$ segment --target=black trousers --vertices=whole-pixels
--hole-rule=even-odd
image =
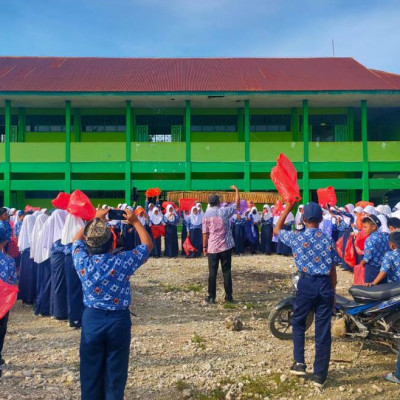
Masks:
[[[7,329],[8,318],[9,316],[9,312],[7,312],[4,316],[4,317],[0,319],[0,360],[3,347],[5,337]]]
[[[221,261],[221,267],[223,275],[224,283],[225,294],[226,294],[225,298],[228,299],[232,297],[232,290],[231,262],[232,248],[223,252],[217,253],[208,254],[209,275],[208,288],[208,294],[209,298],[216,299],[216,282],[218,270],[219,261]]]

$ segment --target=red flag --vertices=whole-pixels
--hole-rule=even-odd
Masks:
[[[70,197],[70,194],[64,192],[60,192],[55,199],[54,198],[51,202],[53,206],[59,209],[66,210],[68,206]]]
[[[8,311],[12,308],[17,298],[18,288],[15,286],[9,284],[0,279],[0,300],[1,298],[0,307],[0,319],[4,317]]]
[[[334,206],[337,204],[337,200],[335,190],[332,186],[330,186],[326,188],[322,188],[317,190],[318,202],[319,205],[325,208],[328,204],[330,206]]]
[[[165,226],[163,225],[151,225],[151,229],[154,239],[156,239],[161,236],[165,236]]]

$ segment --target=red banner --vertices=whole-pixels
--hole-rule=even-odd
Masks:
[[[151,229],[154,239],[156,239],[161,236],[165,236],[165,226],[163,225],[151,225]]]
[[[4,317],[8,311],[12,308],[17,298],[18,288],[15,286],[9,284],[0,279],[0,300],[1,298],[0,307],[0,319]]]

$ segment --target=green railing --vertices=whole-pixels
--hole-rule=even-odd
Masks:
[[[275,162],[280,153],[283,153],[290,159],[294,162],[301,162],[303,159],[303,142],[260,142],[254,143],[254,142],[250,144],[250,162]]]
[[[191,143],[191,161],[196,162],[243,162],[245,157],[244,148],[244,143],[239,142],[235,143],[214,142],[212,143]]]
[[[165,143],[159,142],[155,143],[141,142],[133,142],[131,145],[131,161],[154,161],[158,162],[162,161],[167,162],[185,162],[185,143],[181,142]]]
[[[13,162],[27,163],[46,162],[65,162],[65,144],[61,143],[50,143],[46,142],[44,143],[10,143],[10,161]]]

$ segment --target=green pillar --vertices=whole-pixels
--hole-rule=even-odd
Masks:
[[[299,127],[298,116],[298,112],[297,108],[293,107],[292,109],[291,107],[291,123],[292,137],[292,141],[296,142],[299,141]]]
[[[347,116],[348,118],[348,140],[350,141],[354,141],[354,109],[353,107],[349,107]]]
[[[73,123],[74,129],[74,141],[76,142],[80,142],[80,134],[81,126],[80,109],[78,108],[74,108],[73,113],[73,117],[74,125]]]
[[[127,100],[126,103],[126,128],[125,137],[126,151],[125,174],[125,202],[130,205],[131,195],[131,145],[132,133],[131,128],[132,116],[131,101]]]
[[[17,141],[20,142],[24,142],[25,134],[26,119],[25,114],[25,109],[23,108],[19,108],[18,111],[18,124]]]
[[[11,198],[11,193],[10,170],[10,145],[11,123],[11,100],[5,100],[5,151],[4,186],[4,205],[11,207],[13,206],[10,204]]]
[[[362,99],[361,104],[361,131],[363,154],[362,182],[362,199],[365,201],[369,201],[369,176],[368,153],[368,145],[367,122],[367,101]]]
[[[310,195],[309,191],[310,186],[309,181],[309,113],[308,100],[303,100],[303,203],[305,204],[310,201]]]
[[[185,183],[185,190],[190,192],[191,188],[191,104],[190,100],[186,100],[185,109],[185,136],[186,152],[186,156]]]
[[[237,112],[238,128],[238,140],[239,142],[243,142],[245,141],[244,134],[244,117],[243,108],[238,108]]]
[[[65,104],[65,189],[64,189],[67,193],[71,193],[71,101],[67,100]]]
[[[245,152],[244,175],[244,190],[248,192],[251,190],[250,171],[250,113],[249,100],[245,100],[244,117],[244,132]]]

